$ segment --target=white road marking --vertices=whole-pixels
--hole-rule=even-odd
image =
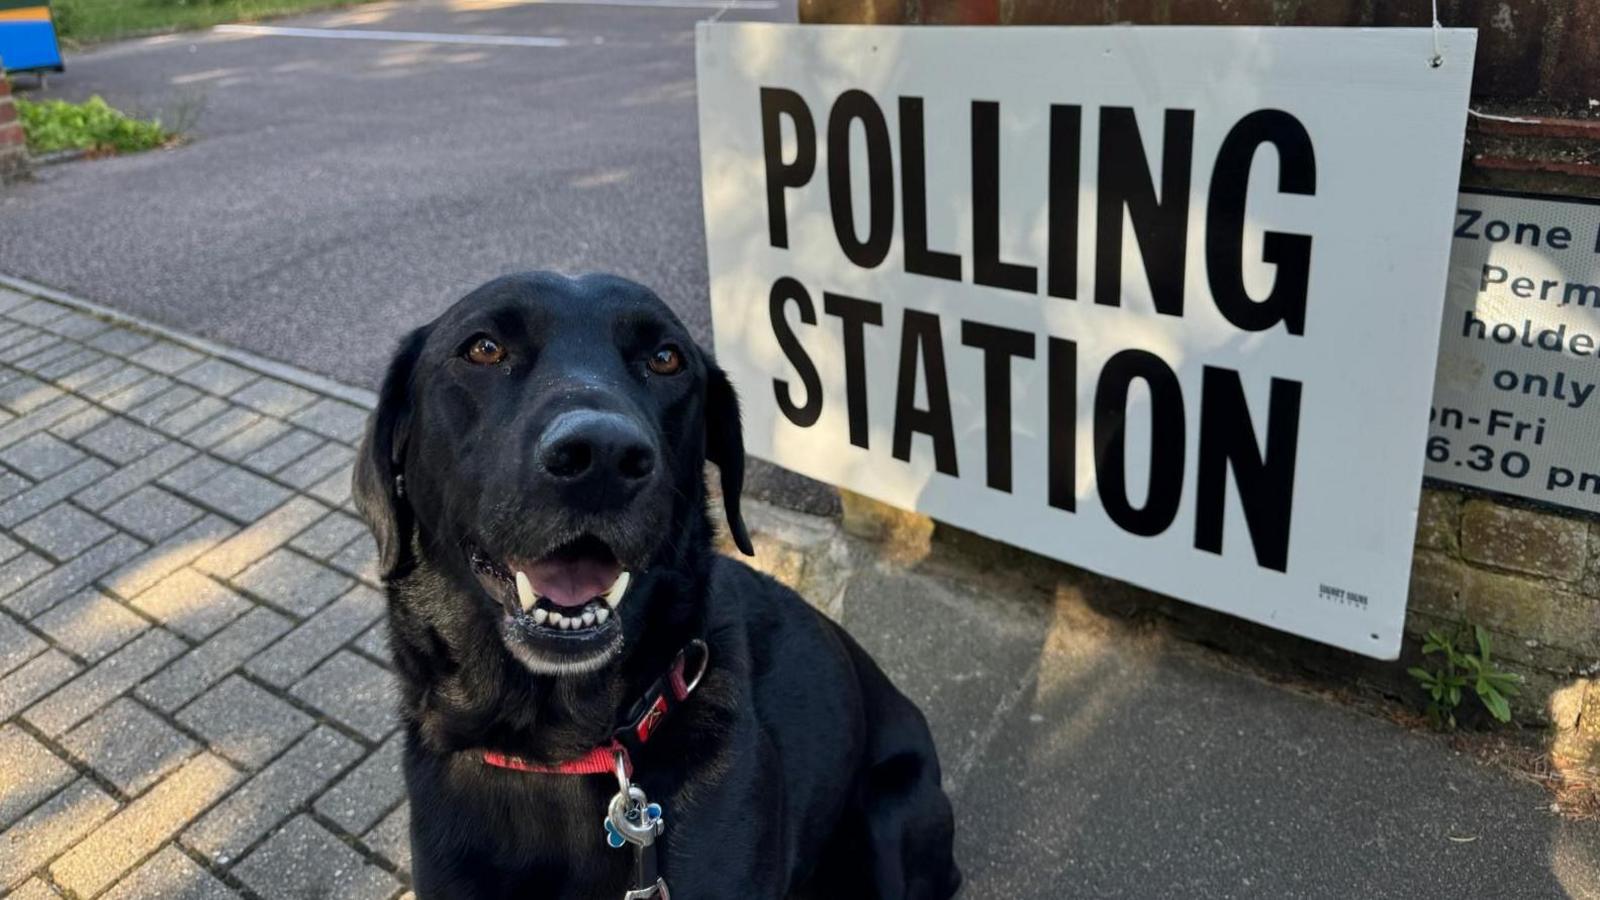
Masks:
[[[460,34],[347,29],[302,28],[289,27],[233,24],[215,26],[214,31],[219,33],[267,36],[282,36],[350,40],[360,40],[533,47],[563,47],[570,43],[567,39],[537,36]]]

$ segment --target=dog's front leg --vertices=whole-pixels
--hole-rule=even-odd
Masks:
[[[478,900],[500,896],[500,892],[484,884],[454,866],[443,866],[414,857],[413,868],[414,889],[417,900]]]

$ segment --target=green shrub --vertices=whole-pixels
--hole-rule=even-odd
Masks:
[[[68,45],[109,40],[131,36],[210,27],[223,22],[252,21],[267,17],[349,5],[370,0],[54,0],[52,7],[59,35]]]
[[[143,121],[132,118],[110,106],[98,95],[82,103],[70,103],[58,100],[35,102],[16,97],[16,104],[30,150],[35,153],[46,153],[64,150],[85,150],[108,153],[138,152],[163,146],[173,138],[162,126],[159,120]]]
[[[1428,715],[1437,727],[1447,730],[1455,729],[1457,710],[1468,688],[1486,711],[1498,722],[1505,723],[1511,720],[1510,699],[1517,694],[1521,676],[1498,669],[1492,658],[1490,636],[1481,626],[1473,625],[1470,629],[1474,649],[1459,649],[1456,644],[1465,642],[1436,630],[1428,633],[1421,650],[1428,665],[1407,669],[1428,697]]]

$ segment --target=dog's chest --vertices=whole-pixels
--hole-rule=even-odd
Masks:
[[[608,847],[603,817],[616,782],[599,776],[571,776],[489,771],[475,774],[468,785],[456,785],[420,806],[443,814],[424,818],[414,816],[415,838],[414,854],[419,866],[434,862],[475,885],[475,897],[590,899],[624,896],[633,864],[630,850]],[[418,798],[413,797],[413,809],[419,808]],[[419,858],[433,852],[431,861]]]

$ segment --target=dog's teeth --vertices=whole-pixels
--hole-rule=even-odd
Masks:
[[[515,582],[521,608],[525,612],[529,611],[534,605],[537,599],[537,595],[534,591],[528,578],[524,572],[518,570],[515,574]]]
[[[539,625],[543,625],[549,617],[549,613],[543,608],[533,610],[532,616],[534,623]]]
[[[604,601],[613,609],[619,605],[628,588],[631,576],[629,572],[622,571],[612,585],[604,594]]]
[[[607,607],[602,606],[594,612],[596,622],[602,625],[606,623],[611,614],[611,610]]]
[[[570,630],[576,626],[576,619],[572,617],[562,617],[559,623],[559,627],[563,630]]]
[[[585,610],[581,617],[581,620],[584,627],[592,626],[596,620],[596,613],[591,610]]]

